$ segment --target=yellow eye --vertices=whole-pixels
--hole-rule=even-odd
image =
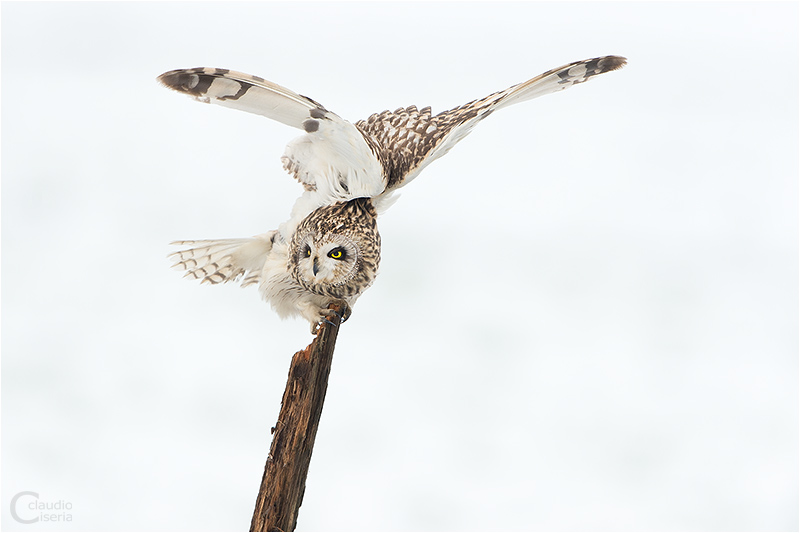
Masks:
[[[310,257],[311,255],[311,251],[309,247],[306,247],[305,251],[305,255],[306,257]]]
[[[332,250],[328,253],[328,257],[335,259],[340,260],[344,258],[344,250],[341,248],[336,248]]]

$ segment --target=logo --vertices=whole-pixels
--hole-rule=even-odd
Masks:
[[[23,491],[15,495],[11,500],[10,509],[11,516],[18,522],[24,524],[32,524],[38,522],[72,522],[72,503],[64,500],[50,501],[41,500],[38,493],[30,491]]]

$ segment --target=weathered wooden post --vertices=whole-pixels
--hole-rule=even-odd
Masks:
[[[333,316],[330,323],[323,323],[311,344],[293,356],[277,422],[273,429],[273,437],[251,523],[250,531],[293,531],[296,526],[299,508],[302,503],[309,466],[325,397],[340,320],[339,316]],[[341,312],[340,308],[331,306],[336,312]]]

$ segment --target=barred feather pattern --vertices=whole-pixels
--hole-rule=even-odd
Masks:
[[[175,241],[170,244],[190,247],[173,253],[168,257],[173,260],[173,268],[186,271],[184,277],[201,280],[201,283],[217,284],[237,281],[242,278],[242,287],[259,283],[261,270],[272,247],[274,238],[277,232],[274,231],[248,239],[232,239]]]

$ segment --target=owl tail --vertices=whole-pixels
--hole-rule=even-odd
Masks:
[[[259,282],[261,271],[272,248],[273,238],[278,232],[275,231],[249,238],[235,239],[174,241],[170,245],[189,246],[190,248],[172,253],[169,257],[174,263],[173,268],[186,271],[185,277],[200,279],[202,283],[218,284],[237,280],[244,276],[240,285],[245,286]]]

